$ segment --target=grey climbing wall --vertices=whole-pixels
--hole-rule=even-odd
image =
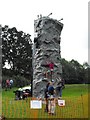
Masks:
[[[62,67],[60,62],[61,58],[60,43],[61,39],[60,35],[63,28],[63,24],[60,22],[56,20],[49,17],[41,17],[34,21],[34,43],[33,60],[33,96],[38,97],[42,97],[44,93],[44,90],[48,81],[53,81],[54,79],[54,87],[57,87],[57,83],[58,84],[61,77],[62,71]],[[51,72],[50,65],[52,62],[54,66],[52,70]]]

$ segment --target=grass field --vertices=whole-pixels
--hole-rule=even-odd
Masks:
[[[42,109],[36,110],[38,109],[30,109],[30,100],[31,98],[26,99],[28,100],[19,100],[15,101],[14,98],[15,97],[13,91],[17,88],[14,88],[10,90],[7,91],[3,90],[2,91],[2,114],[7,118],[88,118],[88,85],[86,84],[76,84],[72,85],[65,85],[65,89],[63,89],[63,95],[62,99],[66,100],[65,101],[65,106],[63,107],[61,107],[56,104],[56,114],[55,116],[51,116],[44,112],[45,104],[43,104]]]

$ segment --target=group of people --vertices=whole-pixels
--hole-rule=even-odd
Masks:
[[[63,81],[60,81],[59,86],[58,86],[56,90],[53,85],[54,81],[51,82],[51,81],[47,83],[45,90],[45,97],[44,95],[46,103],[45,113],[46,111],[49,115],[50,114],[54,115],[55,114],[56,100],[56,95],[57,93],[56,92],[58,88],[59,93],[59,97],[61,100],[62,94],[62,90],[64,85]]]
[[[11,79],[12,80],[7,79],[6,82],[6,91],[9,87],[11,89],[13,85],[13,80]]]

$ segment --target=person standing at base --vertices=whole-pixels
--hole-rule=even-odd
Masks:
[[[55,90],[53,86],[53,83],[51,81],[50,84],[48,88],[49,97],[48,100],[48,113],[54,115],[55,113]]]
[[[48,82],[45,89],[45,97],[46,105],[45,112],[48,112],[48,99],[49,95],[48,92],[48,88],[50,84],[50,82]]]
[[[59,98],[63,97],[62,96],[62,89],[65,88],[64,84],[64,80],[60,78],[59,77],[60,80],[58,84],[56,85],[58,85],[57,89],[59,90]]]

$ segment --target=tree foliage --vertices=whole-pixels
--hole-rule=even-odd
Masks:
[[[62,65],[62,72],[63,70],[62,75],[65,81],[65,83],[71,84],[76,83],[76,84],[79,83],[89,83],[88,78],[88,74],[89,76],[88,71],[90,71],[90,68],[88,64],[89,63],[85,63],[82,65],[79,63],[77,63],[79,62],[73,59],[70,61],[68,61],[63,58],[62,59],[61,61]]]
[[[2,41],[2,63],[3,73],[4,75],[5,67],[6,62],[10,67],[9,71],[11,71],[11,75],[21,75],[25,77],[30,78],[32,75],[32,68],[31,70],[32,66],[32,42],[30,38],[30,35],[25,33],[22,31],[17,31],[17,29],[15,27],[11,28],[7,27],[9,26],[6,26],[2,27],[2,35],[1,33]]]

